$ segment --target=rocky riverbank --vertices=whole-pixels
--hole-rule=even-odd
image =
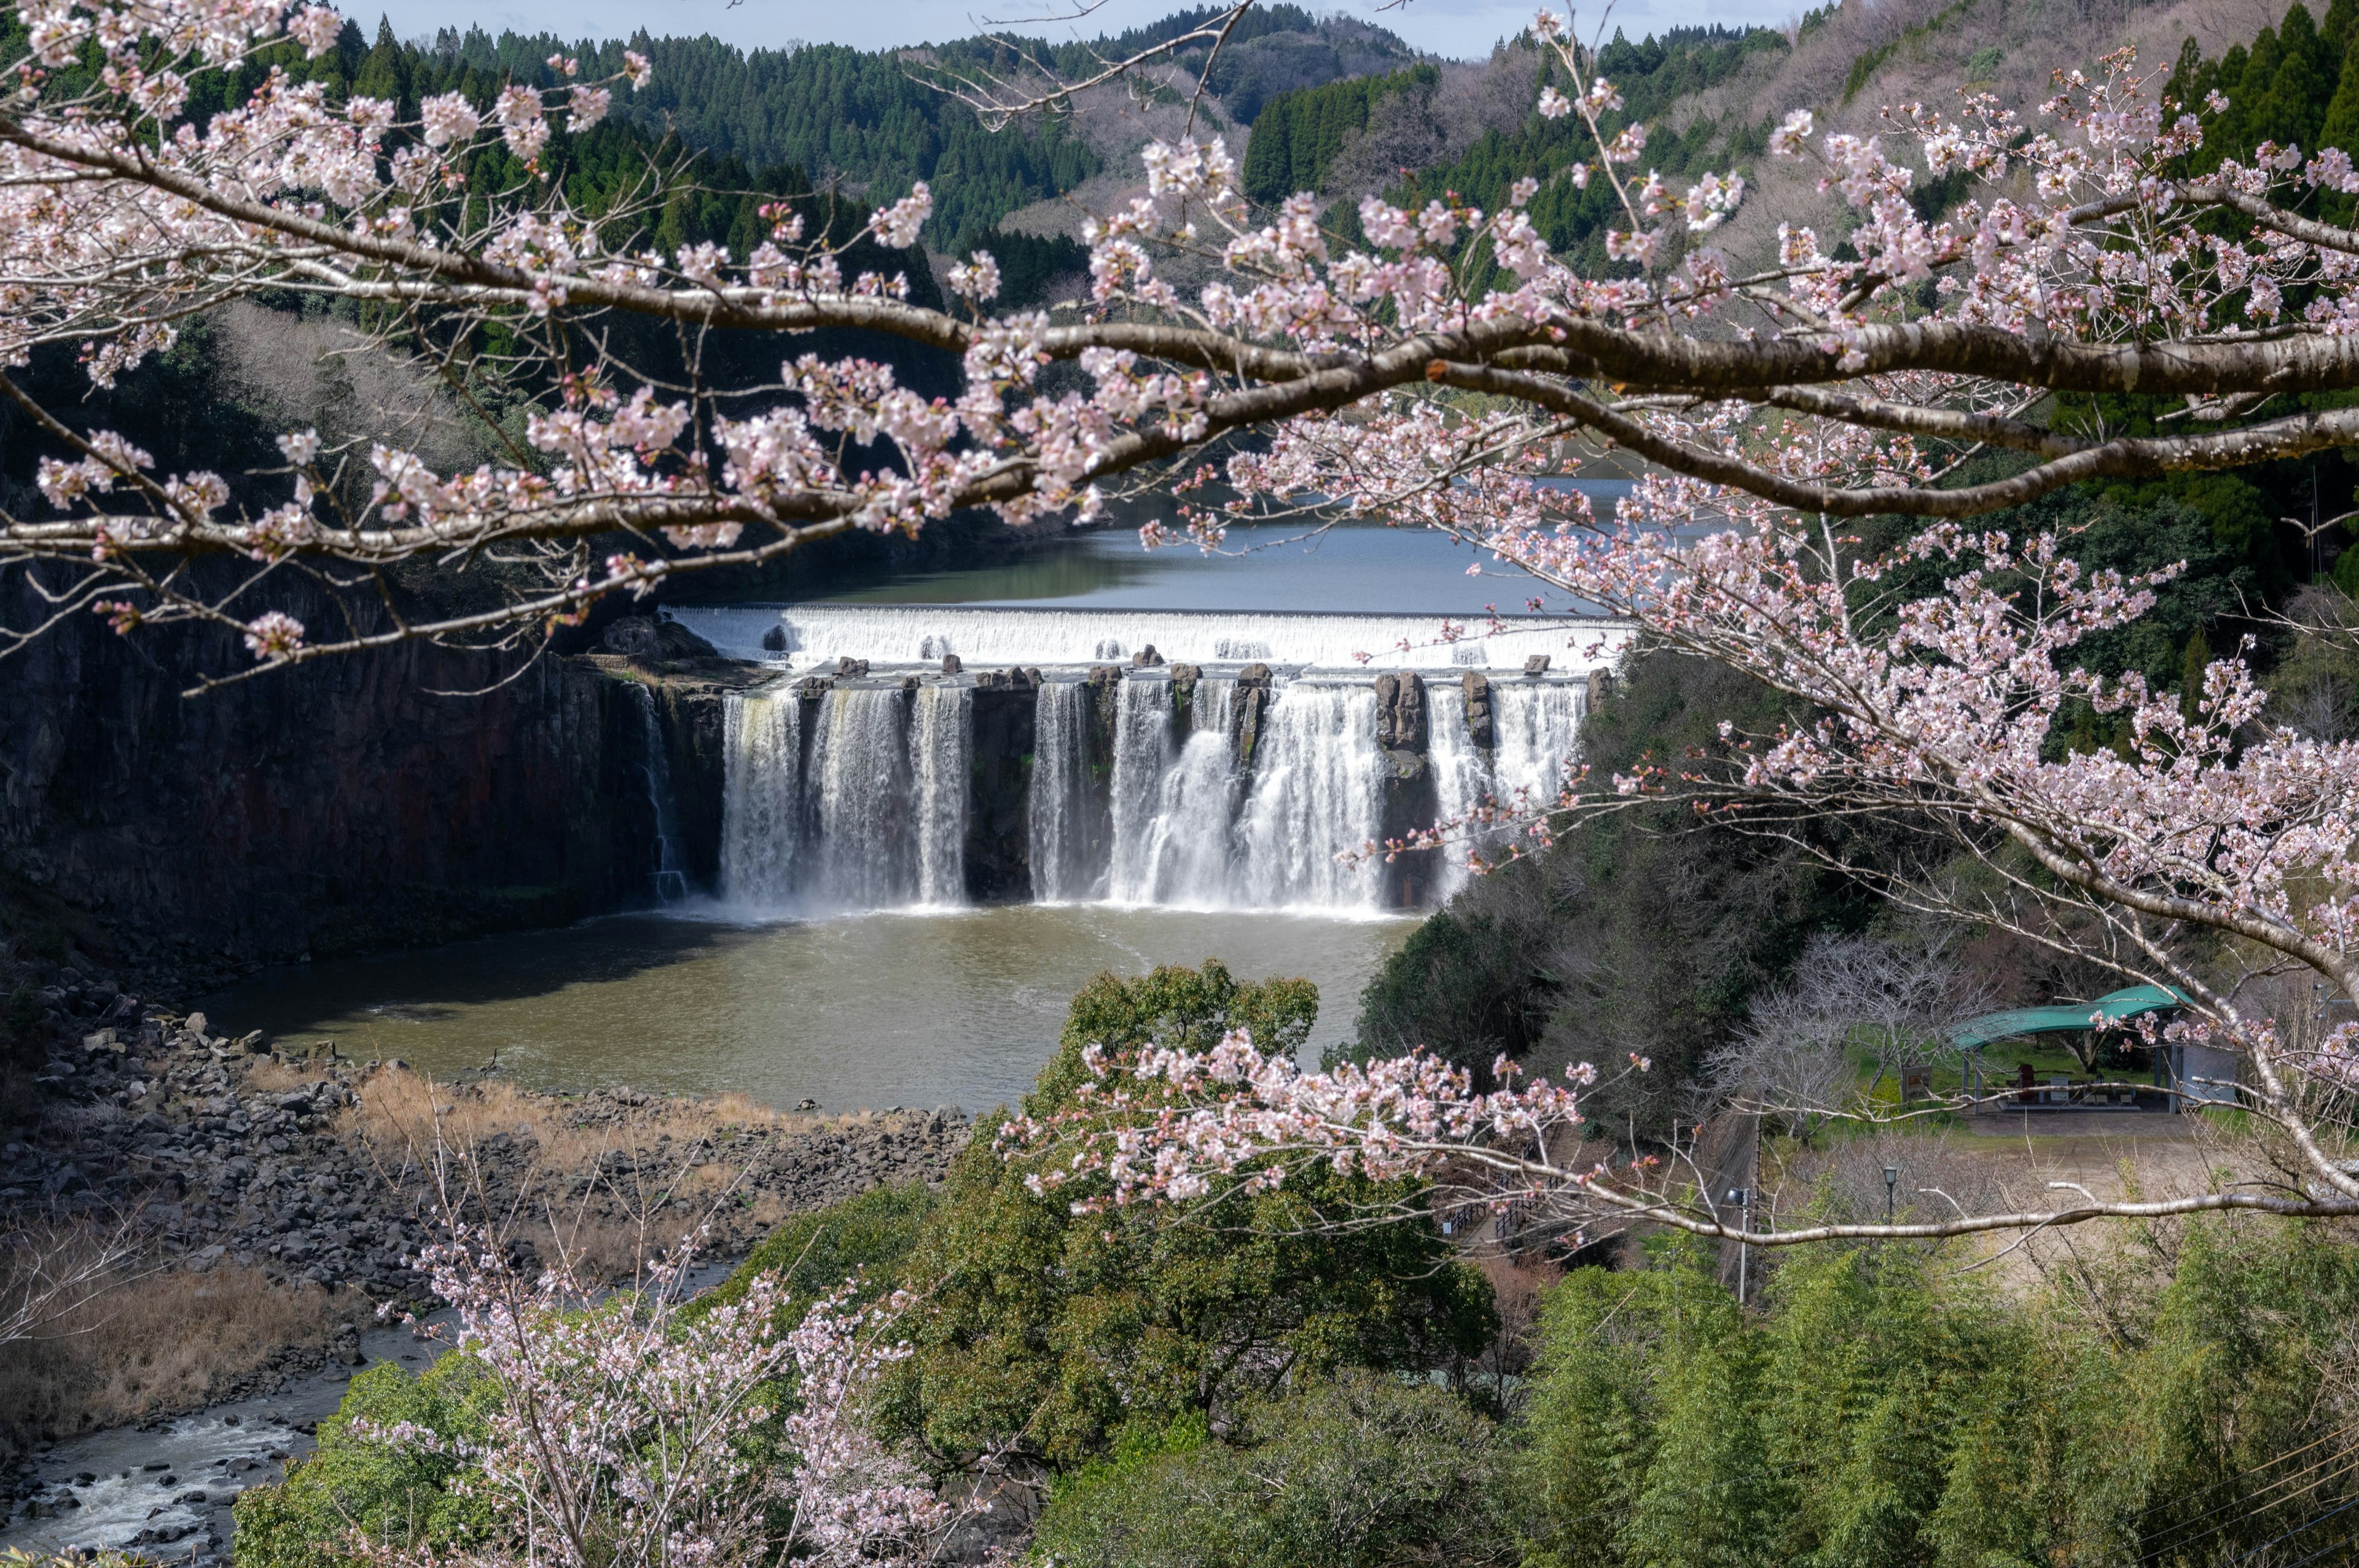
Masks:
[[[969,1132],[965,1114],[951,1108],[839,1115],[779,1113],[745,1100],[671,1098],[617,1087],[573,1097],[538,1093],[494,1076],[462,1085],[431,1083],[397,1063],[357,1063],[298,1043],[215,1034],[204,1018],[146,1005],[92,977],[38,992],[48,1027],[29,1108],[0,1146],[0,1214],[22,1248],[49,1247],[60,1258],[125,1241],[115,1292],[140,1304],[135,1336],[99,1331],[70,1350],[17,1357],[0,1377],[0,1457],[104,1425],[160,1418],[263,1392],[355,1353],[360,1327],[379,1303],[421,1303],[427,1287],[411,1264],[449,1203],[497,1222],[521,1253],[567,1249],[605,1277],[626,1277],[636,1259],[702,1227],[706,1257],[734,1257],[788,1215],[887,1182],[939,1179]]]

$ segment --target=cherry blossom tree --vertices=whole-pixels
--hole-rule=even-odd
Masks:
[[[887,1337],[907,1301],[860,1305],[851,1286],[805,1307],[794,1326],[782,1328],[789,1304],[776,1276],[756,1276],[734,1301],[690,1305],[685,1283],[696,1253],[692,1243],[649,1263],[632,1289],[602,1296],[560,1257],[549,1268],[520,1268],[499,1236],[451,1215],[447,1238],[419,1260],[455,1321],[425,1328],[478,1364],[491,1396],[480,1403],[481,1433],[457,1436],[407,1422],[355,1431],[356,1437],[455,1461],[453,1487],[482,1498],[493,1535],[463,1550],[358,1538],[359,1556],[397,1568],[527,1562],[574,1568],[765,1563],[783,1554],[824,1565],[923,1561],[953,1515],[911,1461],[875,1438],[866,1413],[878,1373],[908,1352]]]
[[[1628,224],[1608,235],[1613,276],[1586,277],[1555,257],[1523,212],[1536,187],[1519,184],[1504,211],[1362,203],[1365,249],[1333,241],[1307,194],[1256,214],[1218,136],[1147,147],[1145,196],[1092,225],[1092,297],[1079,312],[994,312],[998,266],[981,254],[949,269],[954,310],[911,304],[905,274],[844,273],[844,242],[806,235],[791,212],[745,257],[706,243],[656,254],[643,222],[686,177],[652,162],[637,196],[607,212],[575,211],[545,159],[553,124],[584,131],[647,76],[636,56],[617,80],[428,100],[416,118],[272,71],[245,102],[201,117],[187,112],[203,79],[329,49],[342,21],[325,7],[266,0],[25,0],[30,43],[0,119],[0,369],[47,345],[73,347],[103,385],[169,344],[192,316],[265,288],[369,307],[391,345],[452,376],[453,342],[496,325],[548,390],[506,461],[446,474],[387,437],[334,451],[306,429],[284,432],[277,504],[234,507],[223,475],[166,472],[119,434],[78,428],[6,378],[0,388],[53,446],[38,475],[51,514],[6,519],[0,560],[31,568],[44,612],[10,636],[95,611],[121,627],[197,619],[234,629],[265,666],[418,636],[531,641],[605,593],[647,594],[679,575],[761,563],[846,529],[909,530],[970,505],[1017,521],[1095,510],[1117,485],[1169,483],[1218,443],[1252,432],[1275,442],[1227,477],[1267,492],[1349,470],[1352,503],[1437,523],[1513,513],[1511,480],[1571,438],[1625,447],[1662,470],[1657,513],[1709,507],[1716,489],[1827,515],[1973,516],[2091,477],[2235,465],[2347,443],[2359,410],[2264,415],[2264,399],[2359,384],[2359,360],[2344,350],[2358,238],[2293,211],[2313,190],[2359,189],[2349,158],[2285,148],[2196,180],[2173,172],[2201,142],[2202,106],[2163,105],[2124,58],[2093,82],[2068,77],[2035,127],[1984,96],[1949,115],[1912,104],[1890,112],[1894,157],[1882,137],[1816,136],[1807,110],[1787,119],[1775,151],[1814,160],[1857,216],[1846,260],[1810,230],[1788,229],[1766,265],[1741,269],[1708,240],[1745,196],[1742,178],[1708,173],[1678,191],[1643,167],[1646,128],[1624,128],[1563,178],[1609,182]],[[775,395],[633,366],[598,331],[617,318],[781,335]],[[400,565],[501,573],[491,606],[413,622],[389,611],[325,633],[268,600],[299,575],[365,599]],[[2076,433],[2026,416],[2052,393],[2184,396],[2196,432],[2157,438]],[[957,398],[922,398],[879,362],[799,351],[794,334],[856,329],[958,354],[964,385]],[[1619,98],[1553,15],[1534,27],[1578,92],[1547,91],[1538,112],[1600,126]],[[1915,180],[1963,170],[1983,192],[1936,222],[1909,204]],[[2023,470],[1981,485],[1941,484],[1962,449],[2021,451]],[[930,210],[924,188],[873,216],[868,236],[907,249]],[[529,171],[515,189],[476,189],[470,159],[499,144]],[[1222,275],[1190,298],[1158,274],[1158,254],[1201,255]],[[1042,368],[1073,362],[1088,390],[1040,391]],[[1492,394],[1512,413],[1455,414],[1450,393]],[[995,101],[1006,114],[1058,95]]]
[[[531,644],[606,594],[645,595],[690,574],[762,563],[845,530],[908,531],[974,505],[1016,523],[1093,514],[1125,485],[1201,497],[1146,540],[1217,546],[1238,514],[1364,514],[1449,530],[1674,649],[1723,661],[1799,699],[1818,719],[1770,736],[1728,735],[1730,769],[1655,768],[1436,829],[1483,837],[1674,792],[1769,831],[1827,812],[1904,817],[1948,838],[1950,860],[1855,869],[1915,907],[2017,925],[2035,940],[2097,944],[2108,962],[2195,999],[2180,1024],[2245,1052],[2252,1106],[2292,1151],[2283,1189],[2215,1194],[2180,1205],[2343,1214],[2359,1207],[2345,1141],[2358,1070],[2350,1030],[2290,1045],[2186,954],[2190,931],[2256,968],[2298,967],[2354,995],[2354,751],[2276,729],[2243,662],[2215,662],[2195,705],[2080,669],[2075,646],[2144,612],[2161,580],[2081,571],[2062,540],[1968,528],[1966,521],[2089,479],[2233,467],[2353,444],[2359,409],[2287,404],[2359,386],[2359,233],[2301,211],[2359,188],[2350,157],[2276,146],[2201,176],[2187,171],[2221,103],[2171,103],[2125,52],[2024,117],[1987,95],[1888,109],[1880,135],[1824,134],[1797,109],[1771,139],[1846,205],[1845,234],[1782,226],[1773,254],[1742,265],[1712,240],[1747,192],[1733,172],[1674,185],[1646,168],[1646,127],[1604,128],[1620,100],[1563,18],[1542,12],[1530,32],[1558,72],[1537,112],[1586,126],[1594,155],[1559,177],[1609,185],[1620,214],[1599,276],[1566,265],[1530,223],[1528,179],[1499,209],[1361,201],[1358,241],[1329,233],[1311,194],[1253,211],[1223,140],[1189,135],[1145,149],[1145,195],[1091,224],[1091,295],[1069,312],[996,310],[997,264],[978,253],[948,270],[953,309],[913,304],[906,276],[845,269],[842,238],[808,234],[786,208],[749,255],[702,244],[658,254],[640,224],[683,177],[651,163],[641,195],[614,212],[575,211],[547,161],[551,125],[592,126],[647,70],[535,91],[429,100],[416,119],[277,73],[225,111],[187,114],[202,78],[329,49],[342,19],[281,0],[19,0],[32,39],[0,117],[0,388],[54,446],[38,475],[49,514],[0,520],[0,564],[34,585],[38,611],[12,639],[95,611],[120,628],[202,621],[235,633],[261,671],[414,637]],[[77,427],[5,373],[42,349],[76,348],[100,384],[129,373],[201,312],[266,288],[366,307],[388,344],[448,373],[448,343],[496,326],[548,390],[505,461],[444,473],[389,436],[342,450],[287,430],[275,505],[237,507],[222,475],[164,472],[118,433]],[[1124,1191],[1180,1191],[1206,1163],[1306,1152],[1379,1168],[1482,1168],[1559,1203],[1722,1231],[1643,1154],[1603,1162],[1575,1141],[1578,1084],[1476,1095],[1430,1061],[1310,1077],[1230,1055],[1109,1071],[1109,1084],[1156,1086],[1151,1138],[1119,1116]],[[619,319],[779,335],[777,382],[739,387],[635,367],[599,331]],[[364,600],[399,567],[493,573],[487,606],[412,620],[392,607],[321,630],[271,599],[296,578]],[[923,398],[878,362],[815,354],[798,336],[824,329],[877,333],[958,356],[959,395]],[[1549,481],[1602,447],[1644,460],[1637,494],[1608,521]],[[2132,437],[2060,416],[2055,399],[2087,393],[2175,400],[2177,433]],[[2067,753],[2055,723],[2068,700],[2122,716],[2125,752]],[[1065,87],[1030,81],[969,88],[994,116],[1055,108]],[[907,250],[930,210],[924,187],[869,218],[867,239]],[[1983,1229],[2167,1207],[2094,1204],[1957,1222]],[[1839,522],[1876,515],[1925,520],[1897,546],[1869,552]],[[471,157],[496,143],[527,169],[514,189],[473,189]],[[1922,179],[1957,176],[1967,196],[1935,217],[1912,201]],[[1185,296],[1163,273],[1184,254],[1215,274]],[[1968,483],[1961,465],[1991,452],[2013,471]],[[1976,892],[1945,877],[1959,855],[1984,867]]]

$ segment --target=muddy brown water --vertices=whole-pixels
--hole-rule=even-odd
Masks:
[[[829,1110],[956,1105],[979,1113],[1020,1096],[1053,1054],[1072,994],[1102,970],[1132,977],[1158,965],[1223,960],[1240,979],[1300,976],[1318,984],[1322,1005],[1305,1058],[1350,1036],[1367,979],[1415,926],[1414,919],[1077,905],[1030,905],[932,912],[896,911],[768,924],[735,923],[716,909],[603,919],[563,930],[491,938],[414,954],[305,966],[267,975],[202,1002],[216,1031],[265,1030],[284,1042],[333,1041],[346,1057],[401,1059],[438,1077],[471,1076],[489,1063],[527,1087],[563,1091],[623,1085],[670,1094],[741,1093],[778,1108],[811,1098]]]

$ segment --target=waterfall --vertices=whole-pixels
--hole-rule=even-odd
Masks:
[[[1375,742],[1377,698],[1370,687],[1296,682],[1278,692],[1263,720],[1251,787],[1240,825],[1242,903],[1258,908],[1305,904],[1370,910],[1378,903],[1380,873],[1375,859],[1345,864],[1336,857],[1378,839],[1383,816],[1384,757]]]
[[[1108,681],[1048,677],[1036,686],[995,676],[838,682],[808,695],[782,687],[728,699],[723,877],[726,895],[749,908],[819,910],[961,904],[969,886],[1014,889],[1034,900],[1201,908],[1376,911],[1406,885],[1430,900],[1463,884],[1461,848],[1430,878],[1398,884],[1376,858],[1341,858],[1419,820],[1428,807],[1418,769],[1399,773],[1378,743],[1378,697],[1367,676],[1276,676],[1268,687],[1242,687],[1231,674],[1180,676],[1147,668]],[[1581,681],[1514,676],[1490,682],[1490,746],[1473,744],[1460,682],[1439,678],[1427,687],[1426,753],[1436,807],[1445,816],[1553,793],[1573,752],[1586,689]]]
[[[1162,808],[1162,784],[1173,753],[1171,692],[1169,683],[1158,680],[1123,680],[1117,690],[1114,728],[1111,783],[1112,840],[1106,894],[1118,903],[1154,903],[1152,839]]]
[[[937,686],[921,688],[918,694],[913,749],[917,776],[918,898],[927,905],[953,906],[965,903],[964,849],[967,828],[969,759],[972,748],[972,693],[964,687]]]
[[[1028,784],[1027,811],[1029,867],[1033,899],[1044,903],[1067,902],[1090,896],[1095,881],[1087,865],[1087,775],[1085,758],[1088,688],[1077,681],[1044,681],[1036,706],[1034,762]]]
[[[652,892],[658,903],[675,903],[688,896],[687,873],[681,854],[679,831],[669,763],[668,747],[652,692],[645,686],[634,681],[629,685],[641,718],[642,774],[654,827]]]
[[[1468,735],[1464,690],[1452,681],[1429,687],[1431,735],[1430,760],[1435,780],[1439,816],[1445,820],[1462,816],[1489,802],[1513,808],[1519,797],[1536,805],[1552,799],[1563,784],[1585,712],[1585,687],[1576,683],[1502,680],[1489,685],[1495,743],[1486,754]],[[1463,886],[1470,874],[1464,863],[1469,849],[1497,849],[1512,828],[1454,843],[1442,852],[1442,868],[1436,878],[1436,897],[1445,898]]]
[[[1492,792],[1491,761],[1473,741],[1467,727],[1467,709],[1463,689],[1457,682],[1441,681],[1428,687],[1430,741],[1429,759],[1435,782],[1438,816],[1444,821],[1462,816],[1482,805]],[[1434,881],[1435,901],[1445,900],[1463,886],[1471,874],[1465,864],[1467,847],[1454,841],[1441,851]]]
[[[1229,905],[1238,902],[1233,877],[1236,853],[1233,824],[1239,784],[1233,726],[1234,681],[1207,678],[1196,684],[1188,731],[1165,756],[1141,851],[1130,860],[1128,879],[1116,878],[1112,896],[1125,902],[1199,907]]]
[[[1505,681],[1491,686],[1496,742],[1493,769],[1495,788],[1503,803],[1523,790],[1535,804],[1551,800],[1561,788],[1586,708],[1585,687],[1578,684]]]
[[[890,687],[832,689],[808,702],[796,692],[732,696],[727,711],[728,769],[723,876],[726,896],[756,907],[869,908],[963,903],[972,692],[962,687],[936,686],[911,691]]]

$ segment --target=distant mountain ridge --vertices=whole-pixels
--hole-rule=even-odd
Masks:
[[[647,55],[656,73],[647,90],[616,98],[615,115],[657,135],[674,130],[688,146],[758,168],[795,166],[819,189],[833,184],[865,201],[891,201],[924,179],[935,194],[935,213],[925,236],[939,251],[964,247],[993,230],[1009,211],[1067,193],[1135,150],[1057,115],[993,134],[965,103],[917,78],[912,66],[1074,79],[1089,74],[1102,59],[1125,58],[1194,29],[1221,13],[1208,5],[1123,33],[1076,43],[976,38],[872,52],[832,44],[745,50],[709,36],[655,38],[643,30],[627,40],[571,41],[554,36],[443,29],[419,51],[485,77],[551,82],[545,62],[551,54],[571,55],[597,75],[620,70],[625,48]],[[1251,121],[1271,96],[1417,60],[1417,52],[1386,30],[1346,18],[1319,18],[1299,6],[1283,3],[1247,13],[1213,64],[1210,123],[1219,129]],[[1209,51],[1201,44],[1175,55],[1178,70],[1201,73]]]

